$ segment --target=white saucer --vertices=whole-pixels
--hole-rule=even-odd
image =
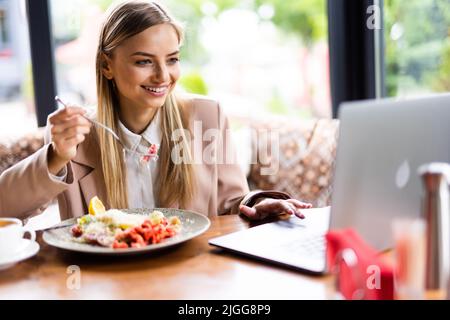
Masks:
[[[40,248],[39,244],[35,241],[31,242],[31,240],[27,239],[23,239],[24,244],[22,245],[26,248],[14,254],[13,256],[5,258],[0,258],[0,270],[4,270],[9,268],[13,266],[17,263],[21,261],[29,258],[33,256],[38,252]]]

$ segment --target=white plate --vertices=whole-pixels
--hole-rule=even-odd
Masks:
[[[13,266],[17,263],[33,256],[38,252],[40,248],[39,244],[35,241],[32,241],[28,239],[21,240],[25,243],[22,245],[26,248],[16,253],[12,256],[7,258],[0,258],[0,270],[4,270]]]
[[[156,244],[150,244],[141,248],[115,249],[77,242],[73,241],[71,230],[72,226],[76,223],[76,218],[69,219],[61,222],[60,225],[67,225],[66,227],[45,231],[43,235],[43,240],[50,245],[62,249],[79,252],[88,253],[108,255],[123,255],[147,252],[169,247],[186,241],[198,236],[206,231],[210,225],[210,220],[205,216],[195,212],[177,209],[165,208],[158,208],[154,209],[132,209],[122,210],[123,212],[141,214],[149,214],[155,210],[159,210],[168,218],[174,216],[178,216],[181,221],[182,229],[176,236],[165,239],[160,243]]]

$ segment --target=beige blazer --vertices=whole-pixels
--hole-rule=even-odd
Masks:
[[[2,173],[0,177],[0,217],[16,217],[25,219],[42,212],[53,199],[57,198],[62,220],[87,214],[89,201],[92,197],[97,196],[101,199],[106,199],[106,189],[101,168],[100,151],[95,130],[91,130],[85,141],[79,145],[76,157],[67,165],[68,173],[66,182],[60,182],[53,179],[48,172],[47,155],[50,144],[47,136],[45,146],[34,154]],[[195,164],[195,170],[197,189],[194,199],[186,208],[209,216],[231,213],[238,213],[238,207],[240,203],[254,203],[258,197],[264,196],[284,198],[290,197],[281,193],[274,194],[255,192],[250,193],[246,179],[236,160],[234,150],[228,150],[218,147],[216,151],[219,159],[223,151],[233,155],[233,164],[203,163]],[[196,135],[193,126],[195,120],[201,121],[201,130],[203,135],[209,129],[219,129],[226,142],[228,122],[217,102],[201,96],[190,96],[185,106],[189,115],[191,130]],[[202,139],[203,150],[210,145],[211,141]],[[232,148],[228,142],[227,146]]]

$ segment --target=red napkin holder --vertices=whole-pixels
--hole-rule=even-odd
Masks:
[[[337,282],[337,289],[345,299],[352,300],[362,299],[367,300],[390,300],[394,299],[394,267],[385,260],[374,248],[369,245],[352,229],[347,229],[343,230],[331,230],[326,234],[327,246],[327,259],[329,271],[335,273]]]

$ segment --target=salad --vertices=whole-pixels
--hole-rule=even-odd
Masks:
[[[127,248],[140,248],[152,244],[156,244],[167,238],[175,236],[181,229],[181,220],[176,216],[168,218],[161,212],[156,210],[148,215],[126,213],[122,211],[114,209],[106,211],[98,198],[96,197],[91,200],[89,208],[89,214],[81,217],[77,219],[77,224],[71,228],[71,232],[74,240],[78,242],[118,249]]]

